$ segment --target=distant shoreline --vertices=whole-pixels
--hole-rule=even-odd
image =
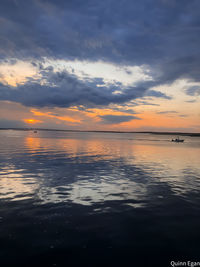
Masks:
[[[56,129],[52,129],[34,128],[0,128],[0,130],[12,130],[27,131],[31,131],[35,130],[42,131],[51,131],[68,132],[83,132],[106,133],[136,133],[149,134],[170,135],[174,135],[187,136],[196,137],[200,137],[200,133],[194,133],[176,132],[166,132],[148,131],[112,131],[88,130],[68,130]]]

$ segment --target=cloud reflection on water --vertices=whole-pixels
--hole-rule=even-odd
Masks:
[[[40,132],[36,135],[27,131],[25,136],[18,136],[18,143],[17,147],[13,143],[13,149],[8,150],[2,163],[0,186],[1,199],[20,200],[31,198],[44,203],[56,203],[63,202],[74,203],[84,205],[92,205],[96,203],[103,203],[107,201],[124,201],[126,205],[130,205],[134,207],[144,207],[150,200],[156,190],[156,197],[161,200],[168,197],[165,190],[166,186],[171,193],[183,196],[188,193],[200,190],[200,181],[198,178],[199,169],[198,158],[200,146],[198,137],[196,140],[196,146],[189,146],[188,143],[178,146],[171,143],[161,136],[156,136],[155,140],[148,139],[146,135],[141,140],[141,135],[132,135],[106,134],[66,133],[62,134],[56,133]],[[10,138],[10,143],[15,142],[11,135]],[[3,155],[1,152],[0,156],[3,160]],[[8,138],[4,136],[2,140]],[[189,136],[187,141],[190,142]]]

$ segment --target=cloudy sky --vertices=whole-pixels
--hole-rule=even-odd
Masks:
[[[138,1],[126,0],[33,0],[1,0],[0,5],[0,127],[29,127],[63,129],[136,131],[140,130],[179,131],[200,132],[200,4],[200,0],[142,0]]]

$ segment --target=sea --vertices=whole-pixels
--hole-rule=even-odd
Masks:
[[[51,131],[0,130],[0,266],[86,266],[90,267],[101,266],[132,266],[136,267],[145,266],[190,266],[179,264],[191,262],[200,262],[200,137],[184,136],[184,143],[170,142],[177,136],[145,133],[73,132]]]

